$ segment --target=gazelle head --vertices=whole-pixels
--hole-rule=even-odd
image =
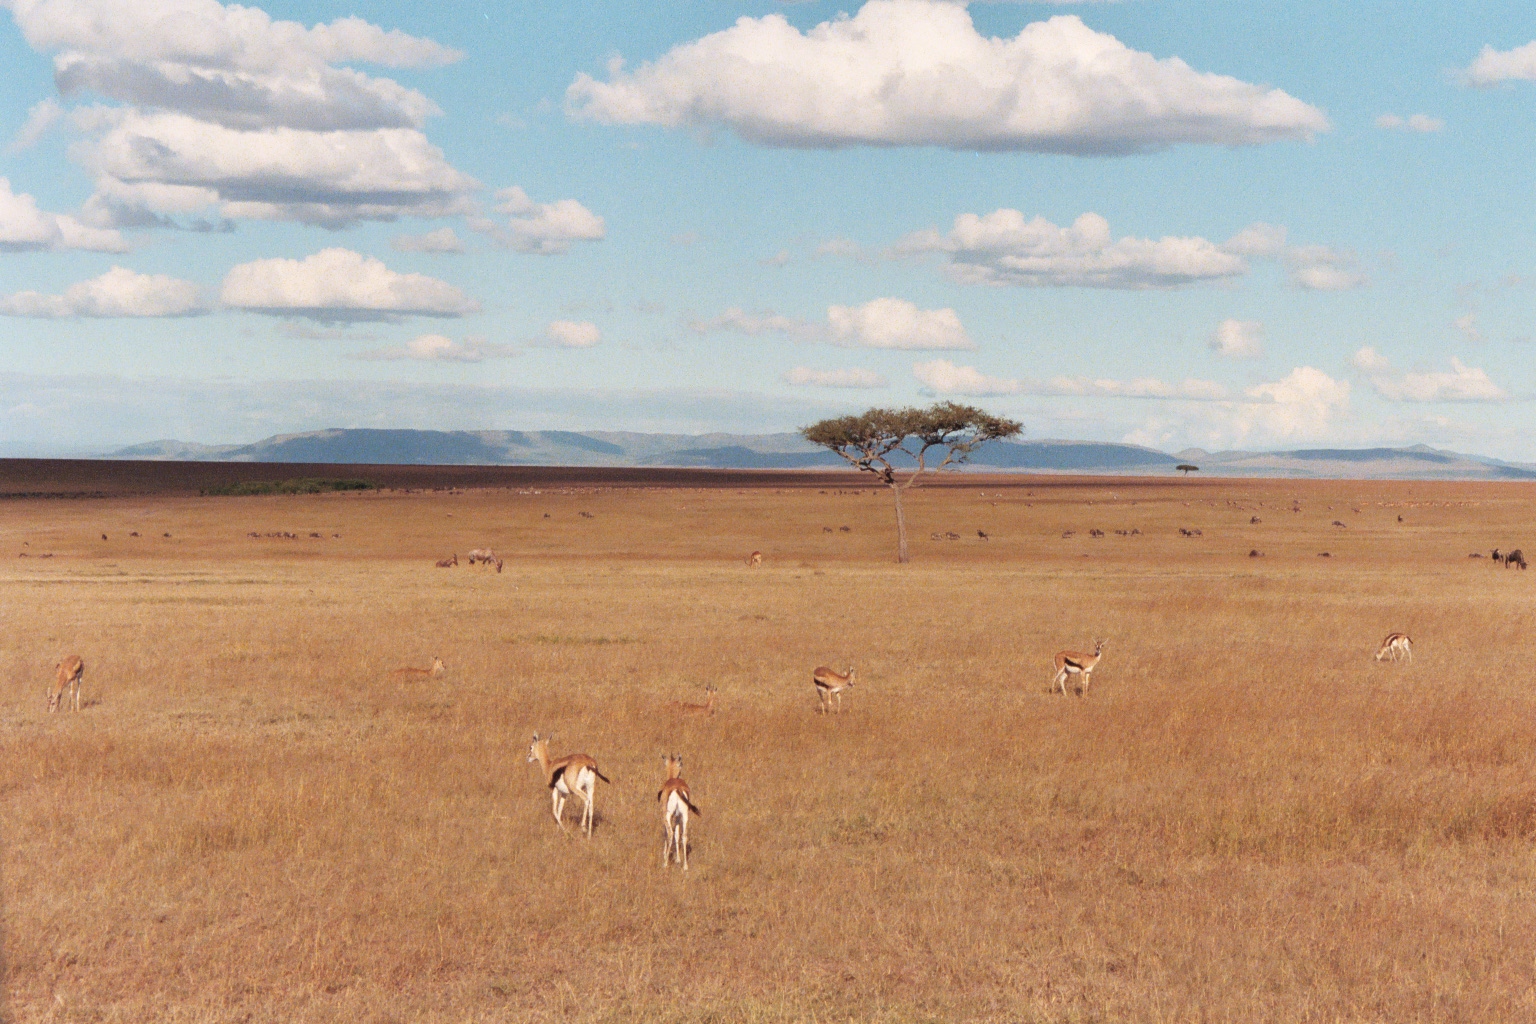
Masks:
[[[851,664],[847,673],[847,680],[845,687],[850,688],[854,686],[856,679],[855,667]]]
[[[683,765],[683,760],[679,754],[672,754],[661,757],[666,770],[668,779],[676,778],[680,777]]]
[[[527,763],[548,761],[548,744],[552,734],[541,739],[536,732],[528,752]]]
[[[53,713],[57,712],[60,699],[64,689],[62,687],[50,693],[48,700],[48,712]]]
[[[430,671],[431,675],[436,676],[443,675],[446,671],[446,667],[441,658],[434,656]]]
[[[1107,641],[1103,639],[1094,639],[1094,653],[1096,657],[1100,655]]]

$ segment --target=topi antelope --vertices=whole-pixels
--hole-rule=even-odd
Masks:
[[[556,760],[549,759],[548,744],[552,736],[541,738],[535,733],[527,759],[529,763],[537,762],[548,777],[548,785],[552,795],[552,812],[562,832],[567,831],[562,818],[564,805],[573,792],[584,801],[581,826],[587,837],[591,838],[593,822],[595,780],[600,779],[607,784],[611,781],[601,773],[594,759],[583,753],[572,753]]]
[[[746,559],[747,566],[753,568],[760,567],[763,562],[763,556],[761,551],[754,550]]]
[[[73,710],[78,712],[81,708],[80,692],[83,679],[83,661],[79,655],[69,655],[56,665],[56,680],[51,690],[48,701],[48,712],[55,713],[66,693],[72,691],[70,699],[65,703],[72,703]]]
[[[392,673],[400,675],[415,675],[436,678],[446,675],[446,666],[439,657],[434,657],[430,668],[405,667],[394,669]]]
[[[1410,637],[1403,633],[1393,632],[1386,637],[1374,657],[1376,661],[1390,660],[1396,662],[1401,657],[1412,662],[1412,642]]]
[[[469,564],[473,565],[478,563],[493,564],[497,559],[495,552],[490,549],[473,549],[468,553],[467,558]]]
[[[1055,672],[1052,683],[1052,688],[1059,687],[1063,696],[1066,696],[1066,680],[1071,675],[1080,675],[1082,679],[1082,692],[1086,694],[1090,684],[1092,672],[1101,659],[1104,640],[1095,640],[1092,655],[1083,652],[1064,650],[1057,653],[1054,658]]]
[[[717,687],[709,684],[705,689],[706,701],[702,704],[680,701],[670,701],[670,707],[687,714],[708,716],[714,714],[716,706],[718,691]]]
[[[673,754],[662,758],[667,773],[667,777],[657,795],[657,800],[663,804],[665,837],[662,866],[667,867],[674,860],[682,864],[683,870],[688,870],[688,822],[690,814],[702,816],[702,812],[692,803],[689,785],[681,778],[682,760],[680,755]]]
[[[813,674],[813,682],[820,701],[819,710],[823,713],[831,711],[833,698],[837,701],[837,710],[840,714],[842,691],[854,687],[856,679],[854,668],[851,664],[846,674],[841,674],[826,666],[817,667]]]

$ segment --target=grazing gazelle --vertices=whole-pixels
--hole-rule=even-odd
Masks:
[[[83,661],[79,655],[71,655],[64,658],[56,667],[56,679],[48,700],[48,709],[50,713],[56,712],[64,695],[72,688],[72,699],[66,703],[72,702],[73,710],[77,711],[81,709],[80,691],[83,678]]]
[[[823,714],[831,710],[833,697],[837,699],[837,711],[840,712],[841,695],[844,690],[853,687],[856,681],[854,668],[851,664],[846,674],[841,674],[826,666],[817,667],[813,674],[813,682],[820,701],[819,709]]]
[[[1410,637],[1403,633],[1395,632],[1388,635],[1384,640],[1375,656],[1375,660],[1380,661],[1386,660],[1397,661],[1401,657],[1405,657],[1408,661],[1412,662],[1412,642]]]
[[[663,803],[665,837],[664,841],[663,862],[664,868],[674,860],[682,864],[683,870],[688,870],[688,822],[690,814],[702,816],[702,812],[692,803],[689,785],[681,778],[682,760],[680,755],[673,754],[662,758],[668,775],[657,795],[657,801]]]
[[[746,559],[746,564],[750,567],[754,568],[762,566],[763,561],[763,556],[761,551],[754,550]]]
[[[708,685],[705,689],[706,701],[702,704],[680,701],[670,701],[669,706],[676,710],[689,714],[709,716],[715,712],[718,690],[714,685]]]
[[[1095,640],[1093,654],[1076,651],[1066,650],[1057,653],[1054,660],[1055,672],[1052,683],[1053,688],[1059,686],[1062,696],[1066,695],[1066,680],[1070,675],[1080,675],[1082,679],[1082,692],[1086,694],[1091,680],[1091,674],[1101,658],[1105,640]]]
[[[529,763],[537,761],[548,777],[548,783],[552,796],[552,812],[562,831],[567,831],[562,819],[564,804],[573,792],[584,801],[581,826],[589,839],[592,835],[595,780],[600,779],[607,784],[611,781],[600,772],[595,760],[587,754],[576,753],[551,761],[548,754],[549,735],[542,739],[535,733],[527,759]]]
[[[446,666],[439,657],[434,657],[430,668],[405,667],[394,669],[392,673],[403,675],[417,675],[435,678],[440,677],[446,673]]]

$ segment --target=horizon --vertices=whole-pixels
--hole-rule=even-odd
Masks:
[[[1164,452],[1428,447],[1536,463],[1530,342],[1536,178],[1522,141],[1536,98],[1536,10],[1507,1],[1428,10],[1356,10],[1316,3],[766,1],[642,11],[606,2],[582,8],[406,5],[395,0],[270,0],[240,7],[198,0],[0,0],[0,52],[13,72],[0,86],[0,456],[106,451],[169,438],[219,446],[320,429],[545,430],[762,434],[871,406],[959,399],[1024,422],[1029,436],[1137,445]]]

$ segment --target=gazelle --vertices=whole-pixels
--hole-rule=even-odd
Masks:
[[[841,674],[826,666],[817,667],[813,674],[813,682],[820,701],[820,712],[825,713],[831,710],[833,697],[837,699],[837,711],[840,712],[841,695],[844,690],[853,687],[856,680],[854,668],[851,664],[846,674]]]
[[[439,657],[434,657],[430,668],[405,667],[394,669],[392,673],[403,675],[418,675],[436,678],[446,674],[446,666]]]
[[[1101,658],[1105,640],[1096,640],[1092,655],[1083,652],[1067,650],[1060,651],[1054,656],[1055,674],[1051,687],[1059,687],[1063,696],[1066,695],[1066,679],[1072,675],[1082,675],[1082,689],[1085,694],[1090,684],[1092,672]]]
[[[441,568],[455,567],[459,565],[456,553],[451,558],[439,560],[435,563],[435,567]]]
[[[1390,660],[1395,662],[1401,657],[1405,657],[1408,661],[1412,662],[1412,642],[1410,637],[1403,633],[1394,632],[1388,635],[1383,641],[1375,657],[1376,661]]]
[[[681,778],[682,760],[680,755],[673,754],[662,758],[668,775],[657,795],[657,801],[663,803],[664,821],[664,838],[663,867],[667,866],[674,860],[682,864],[684,871],[688,869],[688,823],[690,814],[702,816],[702,812],[692,802],[688,784]]]
[[[83,677],[83,661],[79,655],[71,655],[64,658],[56,667],[56,680],[48,698],[48,710],[51,714],[57,711],[62,698],[72,688],[72,709],[78,712],[81,708],[81,699],[80,694]]]
[[[587,837],[592,837],[595,780],[600,779],[607,784],[611,781],[601,773],[594,759],[585,753],[574,753],[553,761],[548,756],[549,737],[541,738],[535,733],[527,759],[529,763],[537,761],[547,776],[552,796],[552,812],[562,831],[567,831],[562,818],[565,803],[573,792],[584,801],[581,826]]]
[[[708,685],[705,689],[706,701],[702,704],[693,703],[682,701],[672,701],[669,706],[677,710],[688,714],[703,715],[708,716],[714,713],[716,706],[718,690],[714,685]]]
[[[753,568],[760,567],[763,562],[763,556],[761,551],[754,550],[746,559],[747,566]]]

